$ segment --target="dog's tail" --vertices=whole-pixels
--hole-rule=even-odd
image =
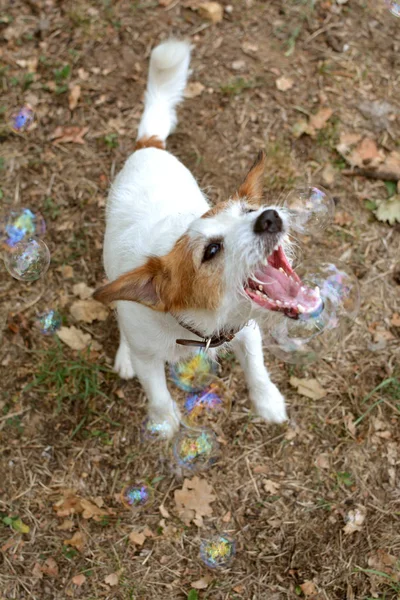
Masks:
[[[164,147],[164,142],[176,124],[176,106],[182,99],[188,76],[190,57],[190,46],[188,42],[171,39],[155,47],[151,53],[148,80],[145,101],[145,109],[139,126],[137,147],[147,147],[145,140],[151,138],[160,142],[160,147]]]

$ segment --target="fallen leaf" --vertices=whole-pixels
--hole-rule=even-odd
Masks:
[[[228,523],[231,519],[231,512],[229,511],[222,517],[222,521],[225,523]]]
[[[86,579],[85,575],[84,574],[80,574],[75,576],[72,578],[72,583],[80,587],[81,586],[85,583]]]
[[[346,535],[350,535],[357,531],[361,531],[366,515],[366,509],[362,505],[357,508],[349,511],[345,518],[346,524],[343,530]]]
[[[82,331],[72,325],[71,327],[61,327],[57,332],[57,336],[69,347],[74,350],[84,350],[90,343],[93,349],[99,349],[99,344],[92,342],[92,338],[90,334],[83,333]]]
[[[80,79],[84,80],[88,80],[89,77],[89,73],[82,68],[79,68],[78,71],[78,75]]]
[[[147,526],[146,525],[142,532],[146,537],[152,537],[150,538],[156,537],[152,530]]]
[[[72,291],[74,295],[78,296],[80,299],[85,300],[91,297],[94,291],[94,288],[89,287],[86,283],[82,282],[76,284],[72,287]]]
[[[352,166],[362,167],[364,166],[375,167],[384,161],[385,156],[378,148],[374,140],[368,138],[364,138],[346,159]]]
[[[194,98],[200,96],[203,92],[205,88],[205,86],[199,82],[189,82],[187,86],[184,93],[184,97],[189,99]]]
[[[316,379],[300,379],[292,376],[289,381],[290,385],[297,388],[299,394],[308,398],[315,400],[319,400],[325,397],[327,394],[326,390],[322,387]]]
[[[312,128],[316,130],[320,130],[324,128],[327,122],[333,114],[333,110],[328,107],[324,107],[319,110],[315,115],[311,115],[309,120],[309,124]]]
[[[107,575],[104,580],[106,584],[107,584],[113,587],[114,586],[118,585],[119,581],[119,577],[116,573],[112,573],[108,575]]]
[[[108,311],[106,307],[102,304],[93,299],[89,299],[87,300],[78,300],[73,303],[70,308],[70,313],[76,320],[85,322],[86,323],[91,323],[95,320],[103,321],[107,319],[108,315]]]
[[[293,80],[284,76],[280,76],[275,82],[276,86],[278,90],[283,92],[287,91],[292,88],[294,84]]]
[[[69,279],[73,278],[74,274],[74,271],[72,266],[66,265],[60,266],[57,270],[61,272],[62,277],[65,279]]]
[[[89,131],[89,127],[67,126],[58,126],[50,137],[54,144],[63,143],[70,143],[85,144],[85,140],[83,138],[87,133]]]
[[[335,214],[334,222],[339,225],[342,226],[350,225],[354,222],[354,218],[348,213],[344,211],[337,211]]]
[[[333,185],[335,179],[336,173],[336,172],[332,164],[328,163],[329,164],[326,164],[322,172],[322,179],[325,186],[330,187]]]
[[[69,106],[70,110],[73,111],[76,107],[81,94],[81,88],[79,85],[75,85],[71,88],[70,93],[68,98]]]
[[[200,16],[210,21],[215,24],[223,20],[223,6],[217,2],[205,2],[199,5],[198,11]]]
[[[351,413],[347,413],[344,418],[344,422],[350,434],[354,436],[355,438],[356,433],[355,416]]]
[[[36,562],[32,570],[32,575],[37,579],[42,579],[43,577],[43,572],[40,563]]]
[[[395,336],[389,331],[383,328],[377,328],[373,335],[374,342],[378,343],[384,341],[389,341],[395,339]]]
[[[48,558],[47,558],[42,568],[43,573],[51,577],[57,577],[59,573],[58,565],[54,559],[54,558],[50,557]]]
[[[241,47],[242,51],[246,54],[251,54],[249,55],[255,54],[259,51],[259,47],[257,44],[250,42],[246,42],[246,41],[242,43]]]
[[[244,70],[246,67],[246,62],[243,60],[236,60],[238,61],[234,61],[231,66],[233,70],[237,71]]]
[[[278,491],[280,487],[280,484],[274,482],[271,480],[267,479],[263,481],[263,486],[265,491],[271,495],[275,495]]]
[[[311,581],[306,581],[302,584],[300,584],[300,587],[304,595],[307,597],[311,596],[317,593],[317,590],[314,583]]]
[[[174,495],[175,501],[180,518],[188,525],[191,521],[197,522],[200,527],[202,524],[202,516],[212,516],[213,508],[209,505],[215,501],[216,497],[212,492],[213,490],[206,480],[200,478],[196,476],[191,479],[185,479],[181,490],[175,490]]]
[[[396,313],[395,312],[392,316],[391,320],[391,324],[396,327],[400,327],[400,314]]]
[[[314,135],[314,131],[310,126],[308,122],[304,119],[302,119],[295,123],[292,129],[292,132],[295,138],[299,138],[304,134],[311,135],[309,136]]]
[[[68,489],[63,490],[63,497],[53,505],[53,509],[55,510],[58,517],[64,517],[69,516],[74,514],[78,514],[82,512],[81,499],[75,494],[74,490]]]
[[[69,531],[73,529],[74,527],[74,523],[73,521],[69,519],[65,519],[57,528],[59,530],[65,531]]]
[[[129,539],[133,544],[137,545],[142,546],[146,539],[146,537],[143,533],[135,531],[132,531],[129,535]]]
[[[191,587],[198,590],[205,589],[207,588],[211,580],[211,578],[210,577],[206,575],[200,579],[191,583]]]
[[[378,220],[383,222],[387,222],[391,225],[393,225],[397,222],[400,223],[400,195],[394,195],[390,199],[380,202],[378,208],[373,212]]]
[[[80,501],[81,506],[83,510],[82,514],[83,518],[88,520],[92,518],[97,522],[102,520],[104,516],[110,515],[110,512],[99,507],[86,499],[82,498]]]
[[[170,518],[169,512],[167,510],[164,505],[160,505],[159,508],[159,510],[161,514],[164,518]]]
[[[64,544],[67,545],[74,547],[79,551],[82,551],[86,543],[86,536],[80,532],[78,531],[79,532],[75,532],[71,539],[64,539]]]

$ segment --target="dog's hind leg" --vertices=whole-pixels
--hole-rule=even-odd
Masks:
[[[179,410],[171,396],[167,386],[164,362],[156,357],[148,356],[141,356],[133,355],[132,358],[134,368],[147,396],[149,404],[148,409],[149,418],[153,423],[162,425],[163,430],[168,438],[172,438],[179,428],[180,418]]]
[[[256,414],[271,422],[280,423],[285,421],[287,417],[284,398],[276,386],[271,381],[267,370],[264,364],[261,333],[258,326],[253,321],[239,332],[231,343],[233,349],[239,360],[245,375],[250,397]]]
[[[114,366],[114,370],[119,374],[122,379],[130,379],[134,377],[135,373],[131,357],[131,352],[129,346],[122,333],[121,332],[120,344],[116,356]]]

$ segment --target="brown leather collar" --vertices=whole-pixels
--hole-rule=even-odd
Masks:
[[[232,330],[229,332],[224,332],[207,337],[202,334],[198,331],[185,323],[175,316],[176,319],[180,325],[198,337],[203,339],[200,341],[185,339],[177,339],[176,342],[177,344],[185,346],[190,346],[201,347],[206,349],[218,347],[222,345],[231,341],[240,330]]]

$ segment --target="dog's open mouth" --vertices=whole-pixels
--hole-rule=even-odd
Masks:
[[[281,246],[279,246],[254,273],[254,279],[249,279],[245,287],[245,291],[252,301],[262,308],[273,311],[278,311],[293,319],[308,318],[320,313],[323,307],[323,302],[320,295],[320,291],[318,287],[311,288],[304,284],[292,268]]]

